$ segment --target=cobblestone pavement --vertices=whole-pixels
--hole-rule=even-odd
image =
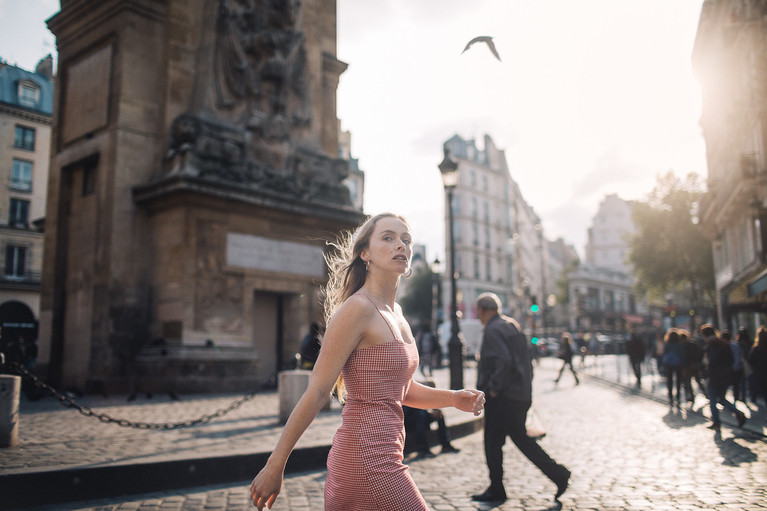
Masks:
[[[580,510],[767,510],[767,444],[764,437],[752,431],[724,426],[719,434],[707,429],[708,420],[698,412],[672,409],[647,393],[630,392],[595,378],[582,378],[578,387],[566,375],[558,385],[553,384],[559,361],[545,359],[536,370],[534,406],[538,416],[548,433],[540,444],[555,458],[573,471],[570,487],[562,498],[563,509]],[[505,448],[505,484],[510,499],[500,505],[478,504],[470,500],[471,494],[483,491],[487,483],[481,432],[454,441],[462,452],[423,459],[408,458],[409,469],[433,511],[494,510],[505,511],[554,509],[552,498],[555,487],[508,443]],[[249,510],[247,495],[248,480],[231,484],[48,507],[43,509],[80,510]],[[322,510],[325,470],[288,475],[274,510]],[[752,421],[765,419],[754,415]]]

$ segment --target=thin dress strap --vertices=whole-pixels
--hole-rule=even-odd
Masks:
[[[396,334],[390,322],[383,314],[379,308],[376,304],[367,294],[360,291],[359,293],[364,296],[368,299],[385,322],[389,328],[393,336],[394,340],[401,340]]]

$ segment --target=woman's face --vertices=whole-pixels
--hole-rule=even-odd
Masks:
[[[369,271],[381,271],[399,274],[406,273],[409,268],[412,255],[412,235],[407,224],[398,218],[394,217],[383,217],[377,221],[370,238],[368,247],[362,251],[362,260],[369,261]]]

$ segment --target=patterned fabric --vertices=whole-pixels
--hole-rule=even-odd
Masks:
[[[342,424],[335,435],[327,463],[328,470],[325,488],[325,509],[333,511],[419,511],[428,509],[406,466],[402,463],[405,434],[403,419],[402,403],[419,362],[417,348],[414,343],[406,343],[396,338],[391,324],[387,322],[395,338],[385,343],[353,351],[342,370],[347,392],[347,398],[342,414]]]

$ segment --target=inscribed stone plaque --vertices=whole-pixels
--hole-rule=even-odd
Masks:
[[[323,278],[325,265],[322,250],[317,246],[296,242],[277,240],[258,236],[233,233],[227,233],[226,265],[272,272],[289,273]]]
[[[110,92],[110,83],[112,46],[108,45],[79,60],[68,67],[66,74],[66,89],[64,102],[62,126],[62,138],[65,143],[92,132],[106,126],[108,122],[108,107]]]

